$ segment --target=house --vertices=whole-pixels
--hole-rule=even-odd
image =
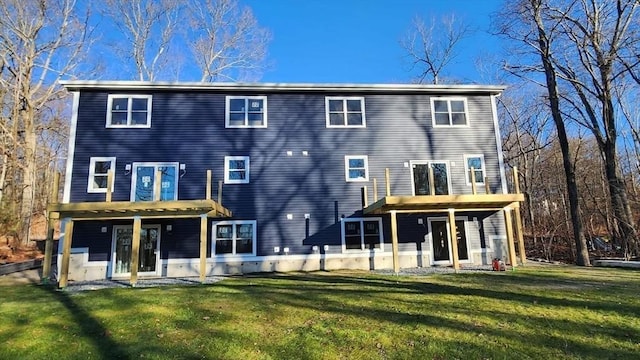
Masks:
[[[522,194],[509,193],[504,169],[495,100],[505,88],[501,86],[384,84],[271,84],[98,81],[62,81],[62,85],[74,95],[63,199],[48,206],[52,218],[61,218],[64,231],[57,254],[60,286],[65,286],[68,280],[129,279],[134,285],[139,277],[169,277],[276,271],[346,269],[376,269],[444,265],[487,264],[497,257],[515,262],[514,238],[520,239],[520,254],[524,262],[519,210]]]

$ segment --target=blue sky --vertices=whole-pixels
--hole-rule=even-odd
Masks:
[[[491,53],[497,44],[488,33],[491,14],[500,8],[501,0],[291,0],[240,0],[244,4],[249,5],[261,25],[270,29],[273,38],[268,48],[272,68],[265,73],[261,81],[265,82],[398,83],[408,82],[413,78],[403,57],[405,53],[398,42],[411,28],[412,20],[417,14],[426,21],[433,16],[438,17],[453,13],[478,31],[463,42],[459,49],[460,55],[444,74],[467,83],[482,82],[485,77],[476,69],[475,60]]]

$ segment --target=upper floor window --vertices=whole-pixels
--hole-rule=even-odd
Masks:
[[[87,193],[107,193],[107,188],[108,174],[109,170],[115,170],[116,157],[91,157],[90,162]],[[115,171],[113,174],[112,187],[115,180]]]
[[[484,155],[465,155],[464,158],[465,167],[466,175],[466,181],[467,185],[471,185],[471,169],[473,168],[474,171],[475,181],[476,184],[484,184],[485,180],[485,174]]]
[[[151,127],[151,119],[152,99],[152,95],[116,95],[112,94],[108,96],[108,103],[106,127],[134,127],[147,128]]]
[[[381,218],[345,218],[342,222],[342,239],[343,251],[348,250],[370,250],[374,249],[379,250],[382,248],[383,241],[382,230],[382,222]]]
[[[445,126],[468,126],[468,114],[467,110],[466,99],[462,98],[431,98],[432,121],[434,127]]]
[[[225,166],[224,168],[225,172],[225,176],[224,180],[226,184],[245,184],[250,182],[250,158],[247,156],[225,156]]]
[[[227,128],[267,128],[267,96],[226,96],[226,105],[225,124]]]
[[[255,255],[256,251],[256,221],[252,220],[244,221],[224,221],[213,224],[213,249],[212,253],[216,255],[222,255],[226,254],[233,255]]]
[[[364,102],[364,97],[325,97],[326,115],[326,127],[366,127],[365,109]]]
[[[368,156],[364,155],[346,155],[345,158],[345,175],[346,181],[351,182],[364,181],[368,181]]]

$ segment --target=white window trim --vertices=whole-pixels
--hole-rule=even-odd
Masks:
[[[474,169],[477,170],[482,170],[482,178],[480,179],[476,178],[476,185],[485,185],[486,169],[486,165],[485,160],[483,154],[464,154],[465,177],[466,185],[471,186],[470,172],[470,168],[468,165],[468,158],[481,158],[482,169]]]
[[[108,264],[109,270],[110,278],[126,278],[130,277],[130,273],[115,273],[116,247],[116,241],[117,229],[133,229],[133,225],[113,225],[112,230],[111,259]],[[156,245],[156,272],[138,272],[139,276],[161,276],[162,265],[160,257],[160,249],[162,233],[161,230],[161,225],[157,224],[142,224],[140,229],[148,229],[153,228],[157,229],[158,237]]]
[[[427,217],[429,241],[429,244],[428,244],[431,255],[431,264],[453,264],[452,245],[452,236],[451,238],[449,219],[448,217]],[[449,261],[440,260],[438,261],[435,260],[435,254],[433,250],[433,240],[432,221],[445,221],[446,223],[448,241],[449,241],[448,247],[449,253]],[[466,260],[459,259],[459,263],[472,263],[473,261],[469,232],[468,231],[468,223],[469,221],[467,216],[455,216],[455,221],[464,221],[464,226],[465,240],[467,248],[467,253],[468,259]]]
[[[250,156],[225,156],[224,161],[224,184],[246,184],[250,183]],[[245,161],[245,170],[246,174],[245,179],[231,179],[229,175],[230,175],[229,160],[241,160]]]
[[[448,191],[450,196],[452,193],[452,180],[451,175],[450,162],[446,160],[410,160],[411,183],[412,193],[413,196],[416,196],[415,191],[415,184],[414,169],[413,165],[420,164],[425,165],[423,164],[430,165],[436,163],[444,163],[446,167],[447,171]]]
[[[467,102],[467,98],[461,97],[431,97],[430,101],[431,109],[432,127],[448,128],[455,127],[462,128],[469,127],[470,120]],[[463,101],[465,114],[466,124],[462,125],[453,125],[451,117],[451,108],[450,101]],[[436,124],[435,115],[435,100],[444,101],[448,101],[449,125],[442,125]]]
[[[226,96],[225,101],[225,128],[267,128],[267,96]],[[230,99],[244,99],[247,106],[245,106],[245,121],[244,125],[230,125]],[[248,118],[248,101],[252,99],[256,99],[263,100],[263,125],[249,125]]]
[[[325,110],[326,124],[326,128],[366,128],[365,101],[365,97],[337,97],[333,96],[331,97],[327,96],[325,99]],[[346,100],[359,100],[361,103],[362,125],[347,125],[347,115]],[[344,103],[344,108],[343,112],[345,116],[345,123],[342,125],[331,125],[330,120],[330,112],[329,101],[331,100],[342,100]]]
[[[106,123],[106,128],[151,128],[152,99],[152,95],[130,94],[108,94],[107,110]],[[147,99],[147,120],[146,124],[131,125],[131,120],[132,100],[135,99]],[[119,98],[124,98],[128,99],[127,124],[112,124],[112,111],[113,99],[117,99]]]
[[[91,157],[90,160],[87,189],[88,193],[107,193],[107,188],[101,189],[103,188],[93,188],[93,182],[95,175],[95,162],[110,162],[110,168],[113,172],[113,176],[111,189],[112,191],[115,183],[115,174],[116,157]]]
[[[137,171],[139,166],[151,167],[151,166],[155,167],[154,172],[154,185],[155,183],[155,175],[158,167],[167,167],[172,166],[176,168],[175,177],[175,185],[174,196],[175,200],[178,200],[178,195],[179,171],[179,162],[133,162],[132,165],[132,178],[130,196],[130,201],[133,202],[135,201],[135,191],[137,183]]]
[[[348,182],[365,182],[369,181],[369,176],[368,155],[345,155],[345,180]],[[363,178],[357,178],[353,179],[349,177],[349,169],[350,171],[349,162],[352,159],[363,159],[364,163],[365,177]]]
[[[211,250],[211,257],[216,258],[223,258],[225,257],[230,258],[241,257],[256,256],[257,250],[257,220],[231,220],[229,221],[220,221],[212,223],[212,233],[211,237],[212,241]],[[250,254],[245,253],[241,254],[236,254],[236,225],[251,224],[253,229],[252,240],[252,253]],[[233,249],[231,254],[216,254],[216,242],[217,226],[219,225],[232,225],[232,249]]]
[[[377,221],[379,226],[379,233],[380,249],[373,249],[374,252],[384,252],[384,235],[382,219],[381,217],[365,217],[363,218],[342,218],[340,222],[341,224],[341,240],[342,252],[350,252],[371,251],[371,249],[366,249],[364,241],[364,221]],[[361,245],[361,249],[346,249],[345,228],[345,222],[360,222]]]

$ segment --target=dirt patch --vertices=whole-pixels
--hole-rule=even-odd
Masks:
[[[30,237],[31,241],[25,245],[20,245],[16,246],[12,244],[12,239],[4,235],[0,235],[0,264],[14,263],[29,260],[42,258],[44,255],[38,247],[37,242],[42,241],[46,239],[47,221],[45,217],[41,215],[39,216],[34,216],[31,222],[30,233]],[[59,227],[57,223],[54,232],[54,239],[59,238]]]

